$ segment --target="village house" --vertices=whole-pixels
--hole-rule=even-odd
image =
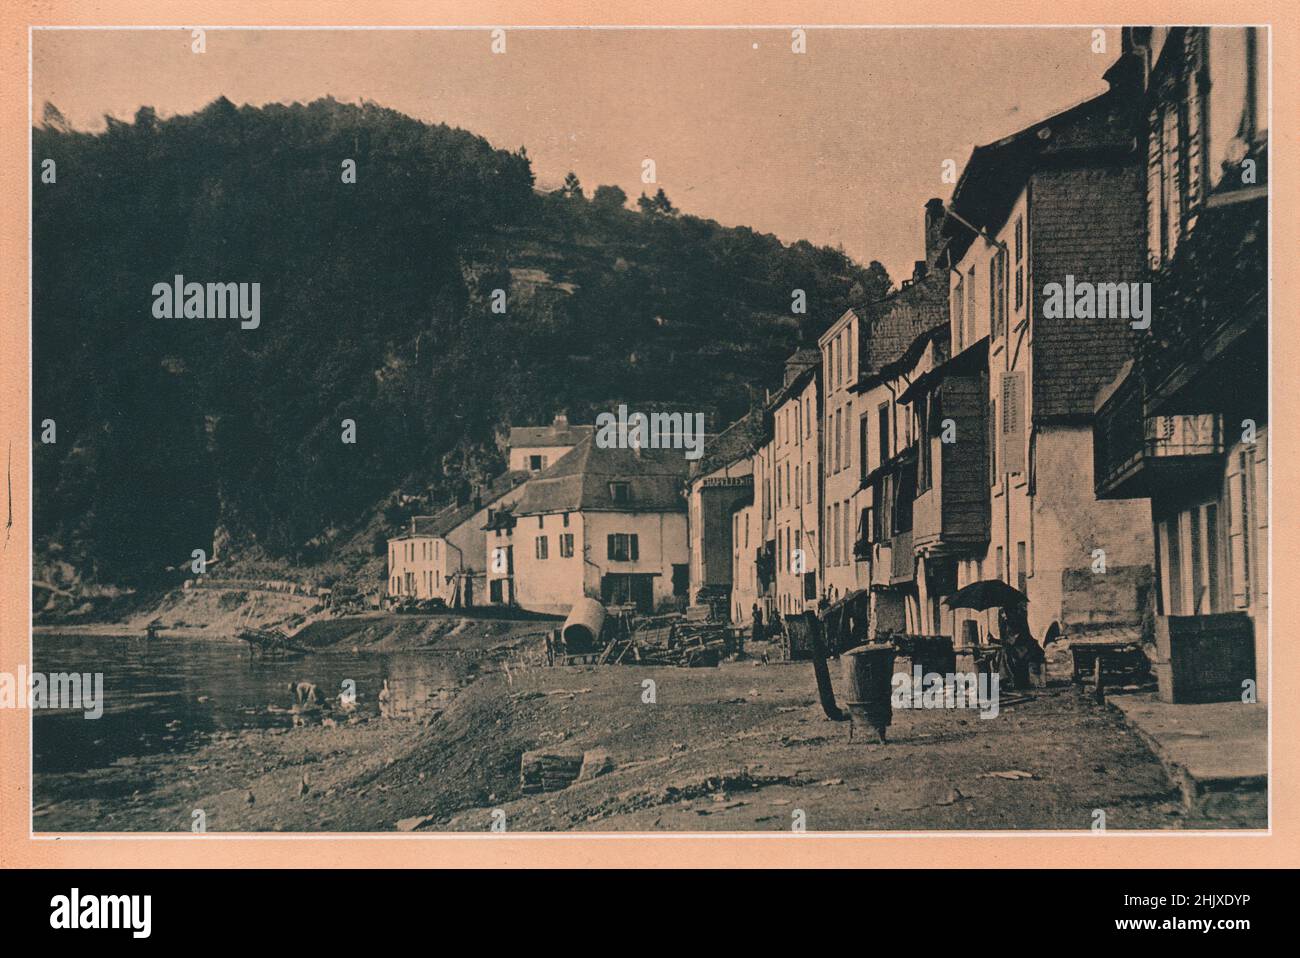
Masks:
[[[920,331],[915,323],[938,323],[924,318],[934,311],[906,315],[905,305],[918,298],[946,297],[946,283],[932,272],[939,250],[944,208],[941,199],[926,202],[923,223],[926,260],[917,264],[912,279],[904,281],[904,290],[896,291],[881,302],[848,309],[819,338],[824,399],[821,475],[825,534],[822,553],[822,596],[832,602],[868,585],[871,580],[863,524],[864,511],[869,505],[869,491],[862,486],[867,473],[880,464],[867,465],[868,435],[881,436],[879,405],[892,403],[892,393],[883,387],[870,395],[864,395],[864,378],[874,376],[884,364],[896,359]]]
[[[738,531],[743,535],[737,524],[738,511],[752,505],[754,498],[753,455],[762,438],[762,410],[756,408],[708,442],[703,458],[691,463],[687,492],[690,578],[689,595],[692,604],[714,604],[728,611],[733,621],[738,621],[733,600],[733,569]],[[743,614],[747,617],[754,600],[751,571],[745,582],[752,584],[748,593],[750,604],[743,607]]]
[[[754,607],[764,609],[767,599],[759,593],[757,557],[758,541],[755,532],[756,527],[754,518],[757,508],[752,499],[737,506],[732,516],[732,552],[730,620],[734,625],[752,625]]]
[[[833,601],[860,587],[857,563],[845,533],[846,523],[857,530],[858,494],[861,475],[855,464],[859,460],[854,451],[854,438],[860,432],[855,413],[856,397],[849,389],[857,379],[859,347],[866,336],[867,309],[859,307],[846,310],[819,338],[823,400],[822,433],[825,438],[819,465],[824,518],[823,527],[826,533],[820,558],[823,597]]]
[[[1098,498],[1131,505],[1150,499],[1143,521],[1154,528],[1155,625],[1161,697],[1174,701],[1241,698],[1252,679],[1260,702],[1267,693],[1269,580],[1267,215],[1268,133],[1266,35],[1252,27],[1126,28],[1123,35],[1145,78],[1146,251],[1155,312],[1119,375],[1096,395],[1095,480]]]
[[[762,440],[753,456],[754,502],[747,514],[749,526],[746,538],[755,543],[750,561],[754,570],[755,592],[757,603],[766,621],[770,621],[777,608],[776,579],[775,484],[776,480],[774,463],[773,420],[764,409]]]
[[[565,414],[556,415],[551,425],[538,427],[524,426],[511,427],[509,435],[508,468],[512,471],[539,472],[560,459],[583,440],[593,434],[593,425],[571,425]]]
[[[603,448],[589,435],[565,455],[529,480],[509,514],[513,603],[527,610],[565,614],[579,597],[588,596],[606,603],[634,605],[639,612],[650,613],[673,600],[685,605],[689,584],[689,557],[685,487],[689,463],[681,449]],[[495,529],[486,546],[497,549]],[[498,553],[488,563],[503,566]]]
[[[1141,302],[1137,290],[1125,309],[1115,308],[1117,297],[1091,296],[1097,289],[1113,289],[1143,279],[1144,171],[1136,144],[1137,118],[1130,57],[1126,53],[1107,73],[1110,91],[974,151],[956,186],[945,222],[945,264],[950,268],[950,372],[966,377],[980,375],[987,361],[989,543],[981,550],[966,532],[954,583],[945,575],[932,584],[932,594],[993,577],[1026,592],[1031,630],[1040,641],[1056,633],[1108,632],[1134,639],[1149,598],[1151,547],[1149,520],[1134,502],[1095,499],[1091,474],[1093,398],[1100,387],[1113,379],[1132,350]],[[996,632],[994,612],[961,612],[955,635],[966,640]],[[958,429],[954,452],[979,461],[975,429]],[[1080,290],[1079,309],[1059,309],[1062,290]],[[979,421],[974,409],[965,410],[968,423]],[[947,408],[961,405],[953,394]]]
[[[773,516],[772,530],[775,538],[774,586],[777,609],[784,615],[802,612],[816,605],[821,564],[820,507],[820,405],[821,367],[819,350],[803,348],[786,359],[782,389],[768,397],[766,408],[770,421],[769,455]]]
[[[919,338],[909,351],[916,357],[906,378],[907,384],[897,395],[897,402],[911,409],[911,429],[916,441],[915,496],[912,506],[911,538],[915,557],[916,612],[920,634],[956,637],[956,610],[948,609],[942,601],[956,589],[958,562],[985,554],[990,538],[990,492],[987,433],[988,362],[987,339],[950,359],[951,338],[946,318],[943,324]]]
[[[947,326],[948,278],[937,265],[942,207],[931,201],[926,210],[927,260],[916,262],[912,278],[884,300],[867,308],[866,334],[854,383],[848,388],[858,407],[856,460],[852,470],[858,488],[850,503],[854,514],[845,529],[844,559],[856,564],[856,588],[869,588],[869,619],[872,632],[938,633],[932,617],[923,615],[922,601],[927,591],[918,582],[914,535],[915,497],[926,492],[932,475],[931,450],[923,429],[931,424],[916,421],[916,408],[904,401],[905,390],[947,357],[947,344],[942,342]]]
[[[451,506],[434,516],[413,516],[408,531],[388,540],[387,594],[390,598],[441,599],[451,606],[466,606],[485,603],[487,583],[485,567],[482,563],[487,535],[484,529],[490,509],[499,509],[518,498],[530,473],[516,471],[503,474],[486,487],[475,492],[468,503]]]

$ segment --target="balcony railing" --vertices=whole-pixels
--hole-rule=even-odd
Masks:
[[[1222,455],[1225,450],[1222,415],[1215,413],[1185,415],[1143,416],[1144,399],[1141,378],[1131,372],[1098,410],[1094,428],[1094,484],[1097,497],[1105,499],[1140,498],[1149,496],[1152,484],[1167,467],[1173,467],[1173,473],[1184,469],[1195,460]]]

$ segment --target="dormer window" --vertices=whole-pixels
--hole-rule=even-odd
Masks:
[[[616,504],[624,504],[629,503],[631,498],[630,491],[630,486],[628,482],[610,482],[609,487],[611,501]]]

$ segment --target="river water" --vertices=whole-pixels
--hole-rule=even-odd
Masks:
[[[346,680],[355,684],[357,710],[378,716],[379,694],[386,678],[389,684],[389,716],[420,718],[447,704],[457,688],[471,679],[478,665],[472,658],[452,652],[414,651],[388,652],[323,652],[292,659],[251,657],[246,644],[235,639],[72,636],[36,636],[33,672],[103,673],[103,715],[89,720],[80,712],[33,710],[35,772],[76,772],[105,767],[124,757],[189,751],[201,745],[212,732],[292,725],[290,682],[313,681],[334,706]]]

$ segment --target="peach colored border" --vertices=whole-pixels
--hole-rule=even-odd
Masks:
[[[878,0],[872,3],[662,0],[652,5],[624,0],[547,0],[546,4],[472,0],[448,2],[236,0],[203,3],[190,0],[9,1],[0,15],[0,211],[0,465],[12,443],[14,524],[0,558],[0,670],[12,672],[28,661],[30,626],[29,480],[31,432],[29,413],[28,42],[29,25],[522,25],[677,25],[984,24],[1267,23],[1273,25],[1273,248],[1285,256],[1298,247],[1295,140],[1298,8],[1289,0],[1242,3],[1221,0],[1099,0],[1045,5],[1039,0]],[[1287,628],[1274,628],[1272,683],[1272,830],[1266,834],[943,835],[781,836],[375,836],[91,836],[30,837],[29,712],[0,710],[0,865],[5,867],[540,866],[653,866],[1152,867],[1275,867],[1300,865],[1300,797],[1296,788],[1300,658]],[[1297,433],[1291,420],[1273,417],[1273,614],[1275,623],[1300,622],[1297,597],[1276,583],[1289,581],[1298,500],[1286,494]],[[1274,286],[1274,370],[1290,369],[1297,343],[1297,294],[1287,268]],[[1273,374],[1274,407],[1300,406],[1297,378]],[[3,537],[4,492],[0,489],[0,541]]]

